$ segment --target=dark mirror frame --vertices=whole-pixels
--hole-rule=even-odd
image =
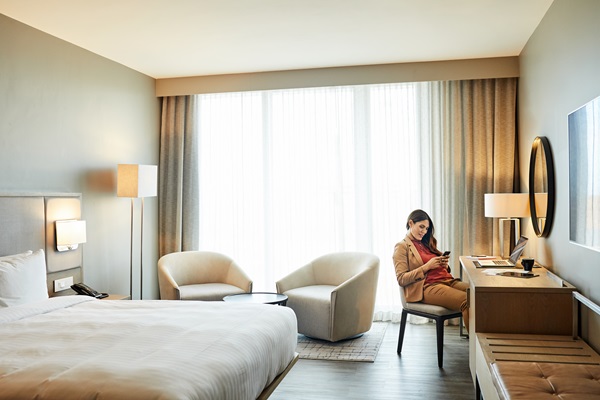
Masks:
[[[553,158],[548,138],[539,136],[534,139],[531,152],[529,170],[529,201],[532,224],[535,232],[538,237],[548,237],[552,226],[555,204],[555,175]],[[535,196],[536,158],[539,152],[543,151],[546,162],[546,174],[548,193],[546,219],[542,230],[538,223],[538,217],[536,211]]]

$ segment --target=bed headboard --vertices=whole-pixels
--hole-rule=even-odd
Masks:
[[[75,250],[63,252],[57,252],[56,247],[55,221],[67,219],[81,219],[81,194],[74,193],[30,194],[12,194],[0,193],[0,256],[20,253],[29,250],[44,249],[46,257],[48,296],[74,293],[70,289],[59,293],[54,293],[54,280],[73,275],[74,282],[82,282],[82,246]]]

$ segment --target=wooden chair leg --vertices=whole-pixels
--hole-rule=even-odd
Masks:
[[[401,316],[400,329],[398,341],[397,354],[401,354],[404,336],[408,313],[404,310],[403,309]]]
[[[438,366],[439,368],[443,368],[443,352],[444,330],[444,320],[442,319],[436,319],[437,343]]]

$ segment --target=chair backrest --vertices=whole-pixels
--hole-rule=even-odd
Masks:
[[[379,264],[379,258],[373,254],[358,252],[339,252],[325,255],[316,259],[311,262],[316,283],[319,284],[337,286],[358,274],[368,269],[378,268]]]
[[[216,283],[225,281],[230,268],[235,262],[230,258],[220,253],[204,251],[185,251],[183,252],[171,253],[164,256],[159,260],[158,265],[159,273],[168,273],[178,285],[186,285],[198,283]]]
[[[404,287],[400,286],[399,285],[400,297],[401,303],[403,308],[407,308],[407,303],[405,294],[404,289]]]

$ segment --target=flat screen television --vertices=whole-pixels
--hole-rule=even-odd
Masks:
[[[569,219],[570,230],[569,235],[570,241],[576,244],[600,251],[600,97],[597,97],[568,115],[569,151],[569,208],[570,212]]]

